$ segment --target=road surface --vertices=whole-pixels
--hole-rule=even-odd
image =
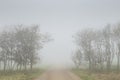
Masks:
[[[48,71],[47,71],[39,77],[36,79],[34,80],[82,80],[80,78],[71,72],[67,70],[50,70]]]

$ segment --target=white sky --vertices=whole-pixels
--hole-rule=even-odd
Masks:
[[[54,41],[51,42],[45,45],[44,49],[41,51],[42,59],[42,64],[46,65],[50,64],[51,65],[59,65],[57,66],[64,65],[68,65],[72,64],[71,59],[71,54],[75,47],[72,36],[78,31],[88,27],[95,28],[100,28],[107,24],[108,23],[114,24],[115,23],[120,22],[120,0],[0,0],[0,27],[3,28],[1,27],[5,25],[24,24],[28,25],[33,24],[39,24],[41,27],[41,31],[43,32],[47,32],[51,34]]]

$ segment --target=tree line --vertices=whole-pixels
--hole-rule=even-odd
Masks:
[[[116,69],[119,73],[120,69],[120,24],[110,25],[110,24],[101,29],[95,29],[97,30],[90,29],[86,29],[77,33],[74,37],[75,41],[76,45],[77,43],[77,48],[74,54],[73,55],[72,59],[75,64],[79,69],[80,67],[84,62],[84,64],[88,64],[88,69],[91,71],[110,71],[114,69]]]
[[[5,70],[3,71],[12,70],[27,70],[28,68],[32,69],[34,64],[36,64],[38,60],[40,60],[39,54],[39,50],[41,50],[45,42],[49,41],[48,36],[44,34],[41,33],[38,25],[24,26],[26,25],[16,25],[11,27],[14,29],[5,30],[1,32],[0,33],[0,70]]]

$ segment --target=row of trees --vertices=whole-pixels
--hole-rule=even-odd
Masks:
[[[9,30],[2,31],[0,34],[0,70],[5,70],[3,71],[10,70],[20,70],[25,69],[25,71],[28,67],[28,66],[32,69],[34,64],[36,64],[36,63],[40,58],[38,56],[39,51],[43,46],[43,45],[47,40],[48,42],[48,40],[47,36],[42,34],[39,29],[39,26],[35,25],[30,26],[20,25],[16,25],[18,26],[14,26],[14,28]]]
[[[100,71],[105,70],[110,71],[114,65],[117,69],[118,72],[120,69],[120,24],[115,24],[117,25],[108,25],[104,28],[99,30],[87,29],[83,31],[77,33],[74,38],[78,48],[74,55],[73,56],[73,60],[76,66],[79,67],[82,63],[83,62],[87,64],[88,62],[89,70],[92,71],[98,70]]]

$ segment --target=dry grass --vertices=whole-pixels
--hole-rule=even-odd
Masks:
[[[120,74],[115,73],[111,72],[109,73],[107,73],[103,74],[105,73],[101,73],[93,74],[93,75],[95,79],[96,80],[120,80]]]
[[[43,72],[43,70],[35,69],[36,70],[28,71],[19,71],[9,72],[3,73],[5,72],[0,72],[1,73],[0,76],[0,80],[32,80],[38,76]]]
[[[90,72],[86,70],[82,70],[74,69],[73,72],[79,76],[81,76],[79,77],[83,80],[120,80],[120,73],[111,72],[107,73],[97,73],[99,72],[94,73],[90,73]]]

